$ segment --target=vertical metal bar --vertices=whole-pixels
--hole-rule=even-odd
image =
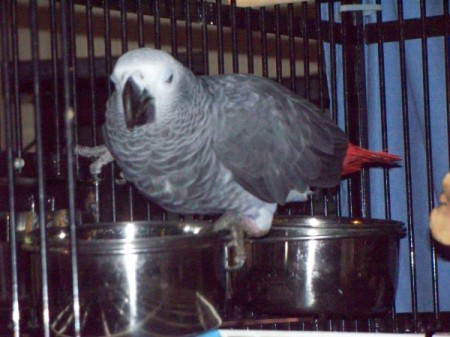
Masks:
[[[444,44],[445,54],[447,57],[444,57],[445,61],[445,78],[447,110],[447,134],[450,134],[450,57],[447,55],[450,55],[450,45],[449,47],[450,39],[450,23],[449,2],[447,1],[443,1],[443,8],[445,25]],[[449,152],[450,150],[450,136],[447,141],[448,142],[448,146]],[[438,325],[438,330],[440,327]],[[449,154],[450,159],[450,152]],[[438,285],[439,287],[439,282]]]
[[[128,185],[128,195],[129,205],[128,203],[129,209],[129,219],[130,221],[134,221],[134,202],[135,198],[134,193],[134,188],[132,185]]]
[[[128,32],[127,9],[127,0],[120,0],[120,10],[121,32],[121,38],[122,54],[128,52]],[[132,221],[134,217],[134,200],[133,189],[134,189],[132,185],[128,185],[128,202],[129,216],[129,220]],[[114,184],[114,179],[113,182]]]
[[[86,11],[87,33],[88,64],[88,71],[90,94],[91,127],[92,131],[92,135],[93,145],[96,146],[98,134],[97,133],[97,124],[96,97],[96,92],[95,77],[96,71],[95,67],[94,40],[93,23],[92,0],[87,0],[85,7]],[[100,192],[99,183],[94,181],[94,187],[96,214],[96,222],[100,221],[100,215],[98,211],[100,208]]]
[[[282,53],[281,44],[280,23],[280,5],[275,5],[274,7],[275,23],[275,50],[276,56],[275,54],[276,72],[276,79],[278,83],[281,83],[282,79]]]
[[[31,48],[33,75],[33,99],[35,118],[36,152],[36,158],[38,189],[39,216],[40,230],[40,237],[41,245],[40,249],[41,255],[41,265],[42,271],[41,275],[42,287],[42,321],[43,319],[44,336],[49,337],[50,333],[49,301],[48,294],[47,256],[46,237],[46,228],[44,224],[46,223],[45,210],[45,190],[44,169],[43,160],[42,123],[41,102],[40,98],[41,94],[39,68],[39,44],[37,10],[37,0],[30,0],[30,8]]]
[[[405,38],[405,30],[403,4],[402,0],[397,2],[398,21],[400,26],[399,38],[400,73],[402,100],[402,113],[403,121],[404,143],[404,165],[406,181],[406,197],[407,217],[408,239],[410,255],[411,290],[412,312],[413,316],[414,332],[417,328],[417,294],[416,271],[415,248],[412,199],[412,183],[411,172],[410,149],[409,120],[408,97],[406,67]]]
[[[337,123],[337,76],[336,53],[336,46],[335,31],[336,27],[334,19],[335,14],[334,11],[334,3],[328,3],[329,23],[330,54],[330,84],[331,100],[334,104],[331,104],[331,116]],[[345,119],[348,120],[347,111],[344,100],[344,110]],[[343,47],[343,60],[346,56],[346,51]],[[346,36],[345,32],[343,32],[343,36]]]
[[[144,17],[142,0],[137,0],[137,15],[138,35],[138,47],[140,48],[144,47]]]
[[[192,28],[191,9],[190,0],[185,0],[185,20],[186,38],[186,42],[187,62],[188,66],[191,70],[193,67],[193,56],[192,52],[193,52],[192,32]]]
[[[90,102],[91,124],[93,144],[95,147],[97,144],[97,113],[95,104],[96,100],[95,79],[95,66],[94,43],[93,25],[92,0],[86,0],[85,8],[86,12],[87,32],[87,41],[88,63],[89,90],[90,96],[89,98]]]
[[[324,55],[323,44],[321,18],[321,5],[319,1],[315,1],[316,19],[316,32],[317,40],[316,38],[317,49],[318,71],[319,79],[318,77],[319,87],[319,106],[321,109],[325,109],[325,97],[326,87],[324,83],[326,83],[325,78],[324,80],[325,75],[324,66]]]
[[[56,175],[60,176],[62,172],[61,171],[61,147],[62,149],[61,140],[61,128],[59,115],[58,110],[59,112],[58,73],[58,33],[57,24],[56,5],[55,0],[49,0],[50,27],[51,47],[51,56],[52,78],[53,107],[54,126],[56,136],[54,140],[56,148],[54,156],[55,165],[54,168],[56,172]]]
[[[245,10],[246,29],[247,49],[247,71],[250,75],[254,73],[254,60],[253,39],[252,14],[252,8],[248,7]]]
[[[304,89],[302,94],[307,100],[311,100],[311,76],[310,72],[309,45],[308,15],[308,3],[303,2],[301,6],[301,20],[300,22],[302,35],[303,57],[303,77],[305,82]],[[321,45],[319,43],[319,35],[320,29],[318,25],[317,32],[317,41],[318,49],[321,49]],[[319,94],[322,98],[322,87],[323,86],[319,85]],[[322,63],[322,59],[320,59],[318,54],[317,61],[319,65]],[[320,11],[317,15],[318,21],[319,26],[320,24]],[[321,78],[320,72],[321,68],[319,66],[319,78]]]
[[[377,14],[377,20],[376,22],[378,33],[377,45],[378,49],[379,86],[380,102],[380,107],[382,146],[383,150],[388,148],[387,118],[386,95],[385,65],[384,60],[384,36],[382,12],[380,10]],[[383,171],[384,197],[385,203],[385,215],[386,219],[391,219],[391,206],[390,202],[391,198],[390,189],[390,178],[389,169],[385,168]],[[393,303],[392,314],[391,318],[393,323],[393,328],[395,332],[397,325],[395,303]],[[377,0],[377,4],[381,4],[381,0]]]
[[[294,8],[293,4],[287,4],[287,11],[288,23],[287,21],[288,29],[288,33],[289,55],[289,62],[290,66],[289,70],[290,78],[290,90],[295,93],[297,88],[296,81],[296,50],[295,46],[294,25]],[[308,61],[304,54],[309,50],[303,50],[303,59],[305,65]],[[303,40],[307,42],[306,33],[302,28],[302,34]],[[307,19],[301,14],[301,21],[303,22]],[[306,79],[306,74],[304,75],[305,81],[309,81],[309,79]],[[303,5],[307,5],[306,3],[302,3],[302,9]],[[303,29],[303,23],[302,27]]]
[[[71,91],[71,95],[72,99],[71,104],[74,111],[77,111],[77,73],[76,50],[76,35],[75,26],[76,28],[75,19],[75,3],[73,0],[69,0],[70,6],[68,6],[69,26],[70,27],[69,34],[69,47],[70,65],[71,69],[70,73],[71,85],[70,84]],[[74,131],[73,135],[74,139],[74,143],[77,144],[77,139],[76,124],[77,126],[76,118],[74,118]]]
[[[347,131],[351,142],[358,144],[360,146],[367,147],[368,140],[367,133],[367,115],[365,82],[364,27],[362,13],[356,12],[357,13],[350,12],[348,13],[341,13],[343,32],[343,36],[344,84],[344,97],[345,109],[348,113],[347,124]],[[349,190],[351,192],[350,203],[351,207],[350,212],[350,216],[357,216],[368,217],[370,214],[369,191],[369,178],[367,170],[363,169],[358,176],[354,175],[348,179],[351,183]],[[342,1],[342,3],[353,3],[350,1]]]
[[[201,1],[201,9],[200,7],[201,14],[201,18],[202,22],[201,23],[202,45],[203,70],[203,74],[205,75],[209,75],[209,64],[208,43],[208,19],[205,6],[205,1]]]
[[[421,45],[422,51],[422,65],[423,89],[425,121],[425,136],[426,158],[428,207],[430,213],[434,205],[433,180],[432,140],[431,138],[430,95],[428,61],[427,28],[427,18],[426,3],[424,0],[420,0],[420,10],[422,29]],[[433,242],[431,246],[432,264],[432,274],[433,296],[433,307],[435,319],[439,327],[439,294],[437,280],[438,276],[437,259],[436,250]]]
[[[128,39],[127,18],[127,1],[125,0],[120,0],[120,11],[121,31],[121,37],[122,53],[126,53],[128,50]]]
[[[141,48],[145,46],[144,37],[144,10],[142,0],[137,0],[137,22],[138,28],[137,26],[138,32],[138,47]],[[149,202],[147,202],[147,219],[150,220],[151,215]]]
[[[16,132],[15,137],[16,144],[12,139],[9,145],[14,154],[14,149],[16,154],[15,158],[21,158],[23,153],[22,122],[22,115],[19,76],[19,45],[18,22],[17,18],[18,6],[17,1],[11,1],[11,24],[10,31],[11,35],[10,48],[5,41],[4,47],[7,51],[9,47],[12,52],[12,61],[9,63],[13,65],[13,74],[7,74],[7,70],[3,72],[5,79],[5,85],[9,86],[6,90],[8,91],[7,95],[11,95],[11,82],[8,78],[12,77],[13,89],[13,99],[14,103],[13,110],[9,116],[11,122],[6,123],[5,127],[9,128],[14,140],[14,131]],[[14,248],[11,242],[11,261],[12,279],[11,277],[13,308],[12,312],[14,324],[19,322],[19,316],[15,316],[20,312],[18,299],[20,295],[18,295],[18,280],[17,245],[15,234],[16,223],[15,216],[13,221],[13,212],[10,211],[10,230],[14,232]],[[20,173],[20,169],[15,166],[13,161],[7,163],[12,164],[17,173]],[[8,21],[6,16],[1,19],[5,21],[5,26]],[[8,234],[11,239],[12,232]],[[8,62],[7,57],[5,57],[5,62]],[[9,37],[5,36],[7,42]],[[7,34],[7,27],[4,32]],[[10,96],[7,101],[11,101]],[[12,184],[12,179],[9,180]]]
[[[337,25],[335,23],[335,18],[334,3],[328,3],[329,26],[328,27],[329,39],[330,61],[329,59],[330,67],[330,88],[329,93],[331,99],[330,110],[330,114],[331,118],[338,122],[338,115],[337,80],[337,61],[336,46],[337,44],[335,34],[335,30],[337,29]],[[328,198],[324,195],[323,206],[324,210],[324,214],[328,214],[329,203],[328,202]],[[346,121],[348,118],[345,107],[345,102],[344,105],[344,117]],[[345,48],[342,48],[343,57],[345,60]],[[350,194],[346,197],[351,201],[351,196]],[[348,190],[351,191],[350,185]]]
[[[386,90],[385,70],[384,55],[384,34],[382,17],[382,13],[380,10],[377,14],[377,21],[378,39],[377,43],[378,51],[378,55],[379,79],[380,89],[379,93],[380,95],[381,121],[382,149],[388,149],[387,124]],[[385,168],[383,173],[384,175],[384,187],[385,209],[386,218],[391,219],[390,197],[389,180],[389,169]],[[380,4],[382,0],[377,0],[377,3]]]
[[[328,319],[326,323],[327,323],[327,331],[333,331],[333,321],[330,319]]]
[[[66,132],[67,162],[68,194],[69,212],[70,234],[71,257],[72,279],[73,296],[74,334],[78,337],[80,336],[80,314],[77,260],[76,230],[75,221],[75,216],[74,212],[75,208],[74,196],[75,190],[73,164],[73,138],[72,134],[73,130],[74,111],[71,102],[71,93],[74,94],[73,88],[71,88],[74,84],[71,80],[69,65],[70,67],[71,56],[69,44],[72,40],[68,25],[69,23],[73,23],[71,12],[72,3],[63,1],[61,4],[61,35],[62,41],[61,45],[62,51],[62,60],[64,99],[64,111]]]
[[[104,1],[103,4],[104,31],[104,37],[105,59],[104,57],[105,65],[105,77],[108,78],[111,73],[112,69],[111,42],[111,33],[110,12],[109,1]],[[115,222],[117,219],[116,194],[116,189],[114,177],[115,175],[115,165],[111,163],[111,178],[109,183],[111,190],[110,196],[111,208],[111,219],[107,219]],[[112,87],[109,81],[107,81],[107,86],[108,96],[110,96],[112,92]],[[96,203],[99,204],[99,195],[100,194],[96,193]],[[98,183],[96,183],[95,189],[98,190]],[[104,218],[105,214],[101,213],[100,216]]]
[[[315,1],[316,19],[316,30],[317,60],[317,64],[319,87],[319,107],[323,110],[325,110],[325,100],[327,88],[325,77],[324,62],[325,62],[323,45],[322,30],[321,5],[319,1]],[[309,39],[305,39],[308,35],[308,8],[306,3],[302,3],[302,15],[304,16],[304,20],[302,24],[302,33],[305,34],[303,38],[304,55],[305,89],[304,94],[306,99],[311,99],[311,90],[309,53]],[[310,214],[314,214],[314,204],[313,195],[309,199]]]
[[[21,333],[20,330],[20,312],[18,286],[17,242],[15,226],[16,222],[15,207],[14,172],[13,161],[13,128],[12,113],[11,108],[12,104],[11,99],[11,91],[9,73],[10,47],[8,23],[10,18],[8,8],[8,1],[0,1],[0,41],[1,69],[2,79],[1,86],[3,101],[3,109],[5,116],[5,133],[6,140],[8,187],[8,195],[10,219],[10,231],[9,233],[11,253],[11,303],[12,307],[11,314],[12,326],[14,337],[19,337]],[[18,54],[13,54],[14,57],[18,57]]]
[[[422,66],[423,88],[425,123],[426,157],[427,179],[427,190],[429,211],[433,208],[433,190],[432,192],[433,179],[431,141],[430,111],[430,104],[429,81],[428,58],[427,33],[426,4],[424,0],[420,0],[420,8],[422,28],[421,47],[422,55]]]
[[[154,0],[153,3],[153,8],[154,28],[154,45],[156,49],[160,49],[161,47],[161,28],[160,17],[159,0]]]
[[[178,58],[178,47],[177,26],[176,5],[176,0],[170,0],[170,16],[171,36],[171,47],[172,55],[176,58]]]
[[[68,27],[67,46],[69,67],[70,83],[68,90],[70,88],[71,108],[73,111],[77,111],[77,106],[78,102],[77,97],[77,70],[76,49],[75,8],[75,4],[73,0],[68,0],[67,13],[66,19],[68,23]],[[72,136],[74,139],[74,144],[78,144],[77,122],[76,113],[72,123],[73,127],[73,131]],[[71,210],[69,208],[69,219]]]
[[[348,29],[346,29],[346,23],[352,25],[352,22],[347,20],[347,22],[342,22],[342,52],[342,59],[344,60],[342,65],[344,74],[347,72],[348,66],[346,65],[350,64],[350,69],[354,61],[355,60],[350,61],[350,57],[348,55],[348,48],[344,48],[344,41],[349,41],[348,34]],[[345,130],[348,134],[350,128],[349,121],[350,120],[348,102],[349,102],[347,93],[349,89],[347,86],[349,82],[344,80],[344,89],[343,87],[344,95],[343,106],[344,108]],[[353,183],[356,179],[347,179],[347,195],[346,197],[348,201],[348,213],[353,216],[353,209],[359,206],[353,204],[353,193],[358,187],[353,188]],[[334,89],[331,90],[332,94],[331,101],[335,103],[331,105],[333,106],[337,104],[335,97],[333,99]],[[329,4],[329,8],[333,6],[333,4]],[[334,114],[333,110],[332,112],[333,116]],[[334,83],[333,79],[331,82]],[[348,62],[346,61],[348,57]]]
[[[112,69],[112,60],[111,53],[112,55],[111,46],[111,33],[110,12],[109,1],[103,1],[103,13],[104,35],[104,44],[105,54],[104,58],[105,66],[105,77],[108,78],[111,73]],[[110,96],[112,92],[112,86],[108,80],[107,88],[108,92],[108,96]]]
[[[233,73],[238,73],[239,71],[239,62],[238,45],[237,36],[236,19],[237,21],[236,14],[236,2],[235,0],[231,0],[230,5],[230,19],[231,25],[232,47],[232,67]]]
[[[269,76],[268,71],[268,56],[267,39],[266,18],[266,9],[265,7],[261,7],[259,11],[260,15],[259,20],[260,18],[260,23],[261,45],[262,67],[262,74],[265,78]]]
[[[222,1],[220,0],[216,0],[216,18],[217,40],[218,62],[218,73],[223,75],[224,71],[224,44],[223,37],[222,16]]]
[[[18,26],[17,13],[17,1],[11,1],[11,40],[12,54],[18,56],[13,58],[12,62],[14,71],[13,76],[14,95],[13,104],[13,118],[15,137],[15,144],[16,156],[21,159],[22,155],[23,146],[22,127],[22,116],[20,99],[19,80],[19,56]]]
[[[152,10],[153,18],[153,24],[154,34],[153,39],[154,43],[154,47],[158,49],[161,47],[161,32],[159,8],[159,2],[158,0],[154,0],[152,3],[153,5],[151,9]],[[152,207],[151,202],[147,201],[146,205],[147,211],[147,219],[148,221],[152,220]],[[142,23],[144,21],[143,17],[142,19]]]

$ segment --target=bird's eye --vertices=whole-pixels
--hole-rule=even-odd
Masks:
[[[172,74],[166,79],[166,83],[168,83],[168,84],[172,83],[173,79],[173,74]]]

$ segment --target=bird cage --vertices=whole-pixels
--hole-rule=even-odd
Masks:
[[[338,187],[314,192],[307,201],[289,203],[278,208],[277,215],[308,215],[388,219],[405,223],[406,237],[400,241],[397,292],[391,309],[381,314],[337,317],[330,315],[278,315],[260,314],[228,306],[220,328],[260,330],[421,333],[450,330],[450,293],[444,288],[450,278],[450,249],[431,238],[428,223],[429,213],[438,203],[442,180],[449,167],[450,62],[449,43],[449,1],[357,0],[305,0],[286,4],[279,1],[137,0],[29,0],[5,0],[0,3],[1,70],[0,121],[0,212],[1,216],[0,335],[55,335],[48,297],[57,286],[48,270],[50,239],[39,224],[62,222],[68,230],[70,262],[66,267],[75,304],[79,291],[78,276],[77,226],[80,222],[167,221],[208,219],[201,215],[172,214],[144,198],[123,176],[115,164],[107,165],[98,179],[93,179],[89,171],[91,160],[76,156],[75,145],[95,146],[103,144],[101,127],[105,120],[105,104],[115,88],[109,79],[118,57],[128,51],[143,47],[166,50],[198,76],[236,73],[251,74],[268,78],[318,106],[344,130],[353,144],[376,150],[387,150],[400,156],[402,162],[392,167],[366,168],[343,179]],[[40,230],[40,276],[36,278],[30,269],[30,257],[23,249],[25,233],[34,229]],[[74,304],[66,310],[74,315],[68,321],[75,336],[83,335],[81,309]]]

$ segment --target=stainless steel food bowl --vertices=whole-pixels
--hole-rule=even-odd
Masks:
[[[403,223],[383,220],[317,217],[279,217],[274,219],[274,225],[269,235],[260,239],[247,240],[247,260],[243,270],[233,276],[233,297],[235,304],[257,313],[267,313],[281,315],[297,315],[312,314],[334,316],[357,316],[377,314],[391,310],[396,288],[398,269],[399,242],[404,233]]]
[[[199,333],[221,325],[221,313],[225,304],[226,290],[226,258],[225,247],[231,238],[228,232],[213,232],[211,224],[196,222],[126,222],[110,224],[80,225],[77,229],[78,273],[81,332],[82,336],[186,336]],[[71,262],[67,228],[48,228],[48,268],[51,329],[56,336],[74,335],[73,326],[73,299]],[[38,232],[29,234],[24,248],[31,252],[36,300],[41,292],[41,270]]]

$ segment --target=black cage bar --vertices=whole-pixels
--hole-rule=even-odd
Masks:
[[[129,50],[144,46],[167,50],[198,75],[230,73],[250,73],[270,78],[311,101],[333,117],[348,134],[351,142],[364,147],[377,147],[402,155],[400,167],[366,169],[343,180],[339,188],[316,193],[308,202],[289,204],[278,208],[278,214],[309,214],[368,217],[375,216],[405,222],[408,236],[402,241],[398,296],[391,312],[371,317],[268,317],[230,309],[222,328],[238,328],[305,331],[432,332],[450,329],[450,299],[446,287],[450,278],[450,250],[429,237],[427,218],[441,191],[440,180],[448,170],[450,153],[450,105],[449,6],[447,1],[371,1],[380,7],[368,12],[358,10],[342,11],[344,5],[359,5],[362,1],[312,1],[255,8],[239,8],[239,1],[111,0],[35,1],[4,0],[0,4],[1,75],[0,142],[0,245],[0,336],[52,335],[48,297],[54,290],[49,286],[46,227],[40,225],[41,279],[36,279],[29,273],[29,258],[22,250],[23,231],[19,231],[19,218],[25,214],[34,218],[33,225],[47,223],[50,215],[59,210],[66,212],[71,239],[70,244],[73,299],[73,334],[79,337],[81,320],[78,294],[76,229],[79,221],[94,222],[179,219],[185,216],[168,213],[145,199],[123,179],[114,163],[106,168],[100,180],[93,180],[89,173],[89,160],[74,155],[74,144],[93,146],[102,144],[101,127],[104,121],[105,102],[113,90],[109,77],[117,57]],[[443,91],[439,99],[434,93]]]

